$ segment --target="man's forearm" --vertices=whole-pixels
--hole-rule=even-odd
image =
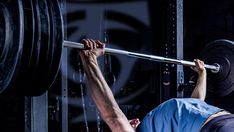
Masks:
[[[200,77],[198,77],[196,85],[192,93],[191,97],[193,98],[197,98],[203,100],[205,100],[206,94],[206,84],[207,86],[206,81],[206,72],[202,72],[204,73],[200,73],[202,74],[198,76]]]
[[[113,132],[132,132],[134,131],[123,112],[122,112],[117,103],[112,92],[104,78],[100,69],[98,65],[97,58],[102,55],[104,54],[105,44],[99,41],[97,41],[90,39],[83,39],[82,42],[84,45],[84,50],[80,51],[80,55],[82,62],[87,78],[88,87],[90,91],[90,93],[100,112],[102,117],[104,120],[108,125]]]
[[[93,61],[89,61],[85,62],[84,66],[87,78],[87,81],[91,95],[101,113],[102,117],[111,129],[113,131],[119,131],[128,130],[132,131],[132,129],[128,123],[128,121],[126,117],[119,107],[110,88],[109,87],[104,78],[99,67],[96,59],[91,60]]]
[[[100,70],[97,62],[95,61],[93,61],[89,63],[86,63],[85,68],[85,72],[87,77],[87,81],[91,95],[97,105],[101,111],[105,111],[102,113],[109,113],[109,110],[108,110],[110,106],[117,107],[119,107],[118,106],[115,100],[111,90],[110,89],[105,80]]]

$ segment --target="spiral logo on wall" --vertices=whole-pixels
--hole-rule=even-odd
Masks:
[[[141,52],[145,50],[151,41],[148,37],[151,34],[149,33],[150,27],[150,21],[148,9],[148,5],[147,1],[132,1],[130,2],[102,2],[104,3],[96,2],[72,2],[67,4],[67,11],[65,15],[67,26],[66,24],[67,38],[69,40],[79,42],[83,37],[87,38],[98,39],[102,41],[106,42],[107,46],[112,48],[128,50],[136,52]],[[112,80],[110,85],[112,90],[115,95],[117,95],[122,91],[127,88],[126,84],[130,81],[134,81],[134,75],[136,75],[138,71],[136,71],[137,59],[119,55],[114,55],[116,56],[111,56],[110,68],[112,75],[108,77]],[[74,91],[78,91],[79,83],[83,88],[84,80],[84,76],[83,71],[80,66],[78,51],[73,49],[68,49],[68,64],[67,69],[62,69],[62,74],[66,70],[68,70],[66,76],[69,82],[77,85],[73,88],[68,88]],[[145,91],[149,84],[146,82],[130,93],[126,96],[117,97],[118,103],[123,104],[135,98],[144,91]],[[87,110],[88,120],[91,121],[96,120],[95,113],[96,108],[94,104],[86,93],[86,88],[84,88],[86,107],[90,107]],[[69,97],[69,105],[76,107],[83,107],[81,97],[74,96],[76,97]],[[105,62],[104,58],[100,58],[100,66],[102,71],[105,71]],[[73,121],[78,122],[83,120],[83,115],[78,115],[78,117],[74,117]],[[148,67],[142,67],[143,71],[148,69]]]

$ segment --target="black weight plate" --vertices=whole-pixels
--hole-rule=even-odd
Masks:
[[[55,37],[56,31],[56,19],[54,13],[55,15],[55,12],[53,8],[54,8],[51,1],[49,0],[47,0],[48,7],[51,7],[49,8],[49,12],[50,22],[51,28],[49,29],[51,29],[50,33],[51,31],[50,46],[50,51],[49,53],[50,59],[49,70],[50,68],[49,72],[52,68],[53,58],[53,54],[55,49],[56,39],[55,41],[56,35]]]
[[[40,1],[39,2],[40,11],[41,17],[41,23],[42,27],[41,34],[41,41],[42,51],[40,55],[40,60],[39,64],[40,68],[38,69],[37,78],[35,81],[37,81],[38,86],[41,86],[36,89],[33,90],[36,92],[35,95],[40,95],[44,93],[44,92],[48,90],[49,86],[47,82],[48,80],[49,62],[49,58],[50,58],[49,54],[50,48],[50,28],[51,28],[48,8],[46,0],[42,0]]]
[[[12,84],[14,84],[15,80],[17,77],[18,72],[21,61],[23,45],[24,37],[24,28],[23,9],[22,2],[19,0],[0,0],[0,16],[1,26],[0,24],[1,30],[1,45],[0,50],[2,51],[0,54],[1,58],[0,63],[0,93],[1,93],[11,88]],[[4,35],[2,37],[2,34],[6,34]]]
[[[32,3],[36,1],[27,0],[19,0],[22,1],[24,11],[25,29],[25,35],[23,51],[23,59],[22,64],[20,68],[19,74],[17,78],[17,80],[14,84],[14,92],[19,95],[30,95],[30,96],[34,94],[32,91],[38,87],[36,86],[35,85],[35,78],[38,67],[40,54],[41,50],[40,44],[41,40],[41,31],[40,16],[39,7],[37,2],[37,0],[35,5],[35,3]]]
[[[32,87],[28,87],[28,88],[24,90],[25,95],[33,96],[37,96],[43,94],[48,88],[49,87],[47,83],[46,83],[48,79],[48,75],[47,74],[49,69],[48,66],[48,55],[49,51],[50,35],[50,23],[48,9],[46,0],[41,0],[39,1],[34,1],[34,3],[37,14],[40,14],[37,16],[38,22],[39,26],[40,24],[40,28],[38,31],[40,30],[38,37],[39,39],[38,45],[40,50],[37,55],[39,56],[39,58],[37,66],[36,71],[34,74]]]
[[[38,67],[39,60],[40,50],[41,32],[40,15],[38,3],[37,1],[33,1],[29,0],[32,2],[32,8],[34,23],[34,40],[32,46],[32,51],[29,62],[30,61],[29,65],[30,67],[34,65],[35,64],[34,72],[33,70],[32,73],[35,74],[36,70]]]
[[[5,6],[1,4],[0,5],[0,37],[1,35],[0,42],[0,62],[2,63],[6,61],[9,48],[8,45],[9,42],[11,37],[12,37],[12,33],[11,35],[12,30],[10,26],[10,17],[9,12]]]
[[[34,46],[34,38],[35,28],[34,17],[33,6],[31,0],[22,0],[22,2],[24,13],[24,36],[24,43],[23,48],[21,66],[20,64],[18,75],[16,81],[13,86],[14,86],[14,92],[16,92],[18,94],[24,95],[24,91],[26,91],[25,89],[29,87],[32,87],[32,78],[34,75],[37,65],[37,60],[34,58],[38,58],[33,54]]]
[[[205,61],[206,64],[219,64],[220,66],[220,71],[217,73],[209,72],[209,69],[208,72],[208,86],[209,90],[215,93],[216,95],[221,96],[225,96],[234,91],[234,46],[234,42],[227,40],[221,39],[223,40],[217,40],[210,43],[202,50],[201,55],[201,59]]]
[[[50,70],[48,74],[49,76],[49,83],[51,83],[52,84],[56,77],[59,70],[61,57],[63,44],[64,35],[62,34],[64,33],[63,20],[62,13],[59,4],[57,0],[47,0],[48,4],[48,5],[50,8],[49,13],[50,11],[50,18],[52,27],[51,30],[51,48],[50,52],[51,56]]]
[[[36,67],[36,62],[34,58],[33,60],[34,54],[33,56],[34,43],[35,25],[34,18],[34,14],[32,2],[31,0],[22,0],[23,4],[24,14],[24,28],[25,32],[24,39],[23,56],[23,61],[25,65],[25,69],[27,69],[27,71],[32,71],[28,69],[33,69],[31,68]]]
[[[51,35],[50,30],[51,27],[50,23],[49,10],[47,5],[47,1],[46,0],[42,0],[38,1],[39,3],[40,12],[41,16],[41,28],[42,26],[41,35],[41,50],[44,52],[40,54],[40,58],[43,63],[39,63],[43,66],[43,70],[44,68],[49,69],[47,68],[49,67],[44,65],[48,63],[49,55],[48,57],[50,46],[50,33]],[[47,73],[46,70],[45,73]]]

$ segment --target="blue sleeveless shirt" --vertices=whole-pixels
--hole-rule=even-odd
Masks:
[[[191,98],[174,98],[176,99],[171,99],[161,104],[146,115],[138,127],[136,131],[139,132],[199,132],[203,124],[204,124],[208,117],[220,111],[222,111],[222,109],[209,105],[203,101],[199,99]]]

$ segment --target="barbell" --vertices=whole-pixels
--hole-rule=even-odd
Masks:
[[[59,70],[59,66],[60,62],[62,49],[65,47],[84,49],[83,44],[64,40],[64,34],[63,19],[58,0],[41,0],[37,1],[27,0],[0,0],[0,94],[7,91],[12,91],[20,94],[21,95],[35,96],[43,94],[53,83]],[[211,71],[209,74],[213,80],[214,87],[219,95],[225,96],[233,91],[234,77],[232,77],[234,74],[232,68],[234,46],[232,41],[224,40],[217,40],[203,49],[201,59],[212,65],[205,64],[205,67]],[[177,64],[187,66],[195,66],[194,62],[163,57],[162,56],[150,55],[109,48],[105,48],[106,53],[113,54],[125,55],[142,59],[146,59],[152,61],[163,62]]]

